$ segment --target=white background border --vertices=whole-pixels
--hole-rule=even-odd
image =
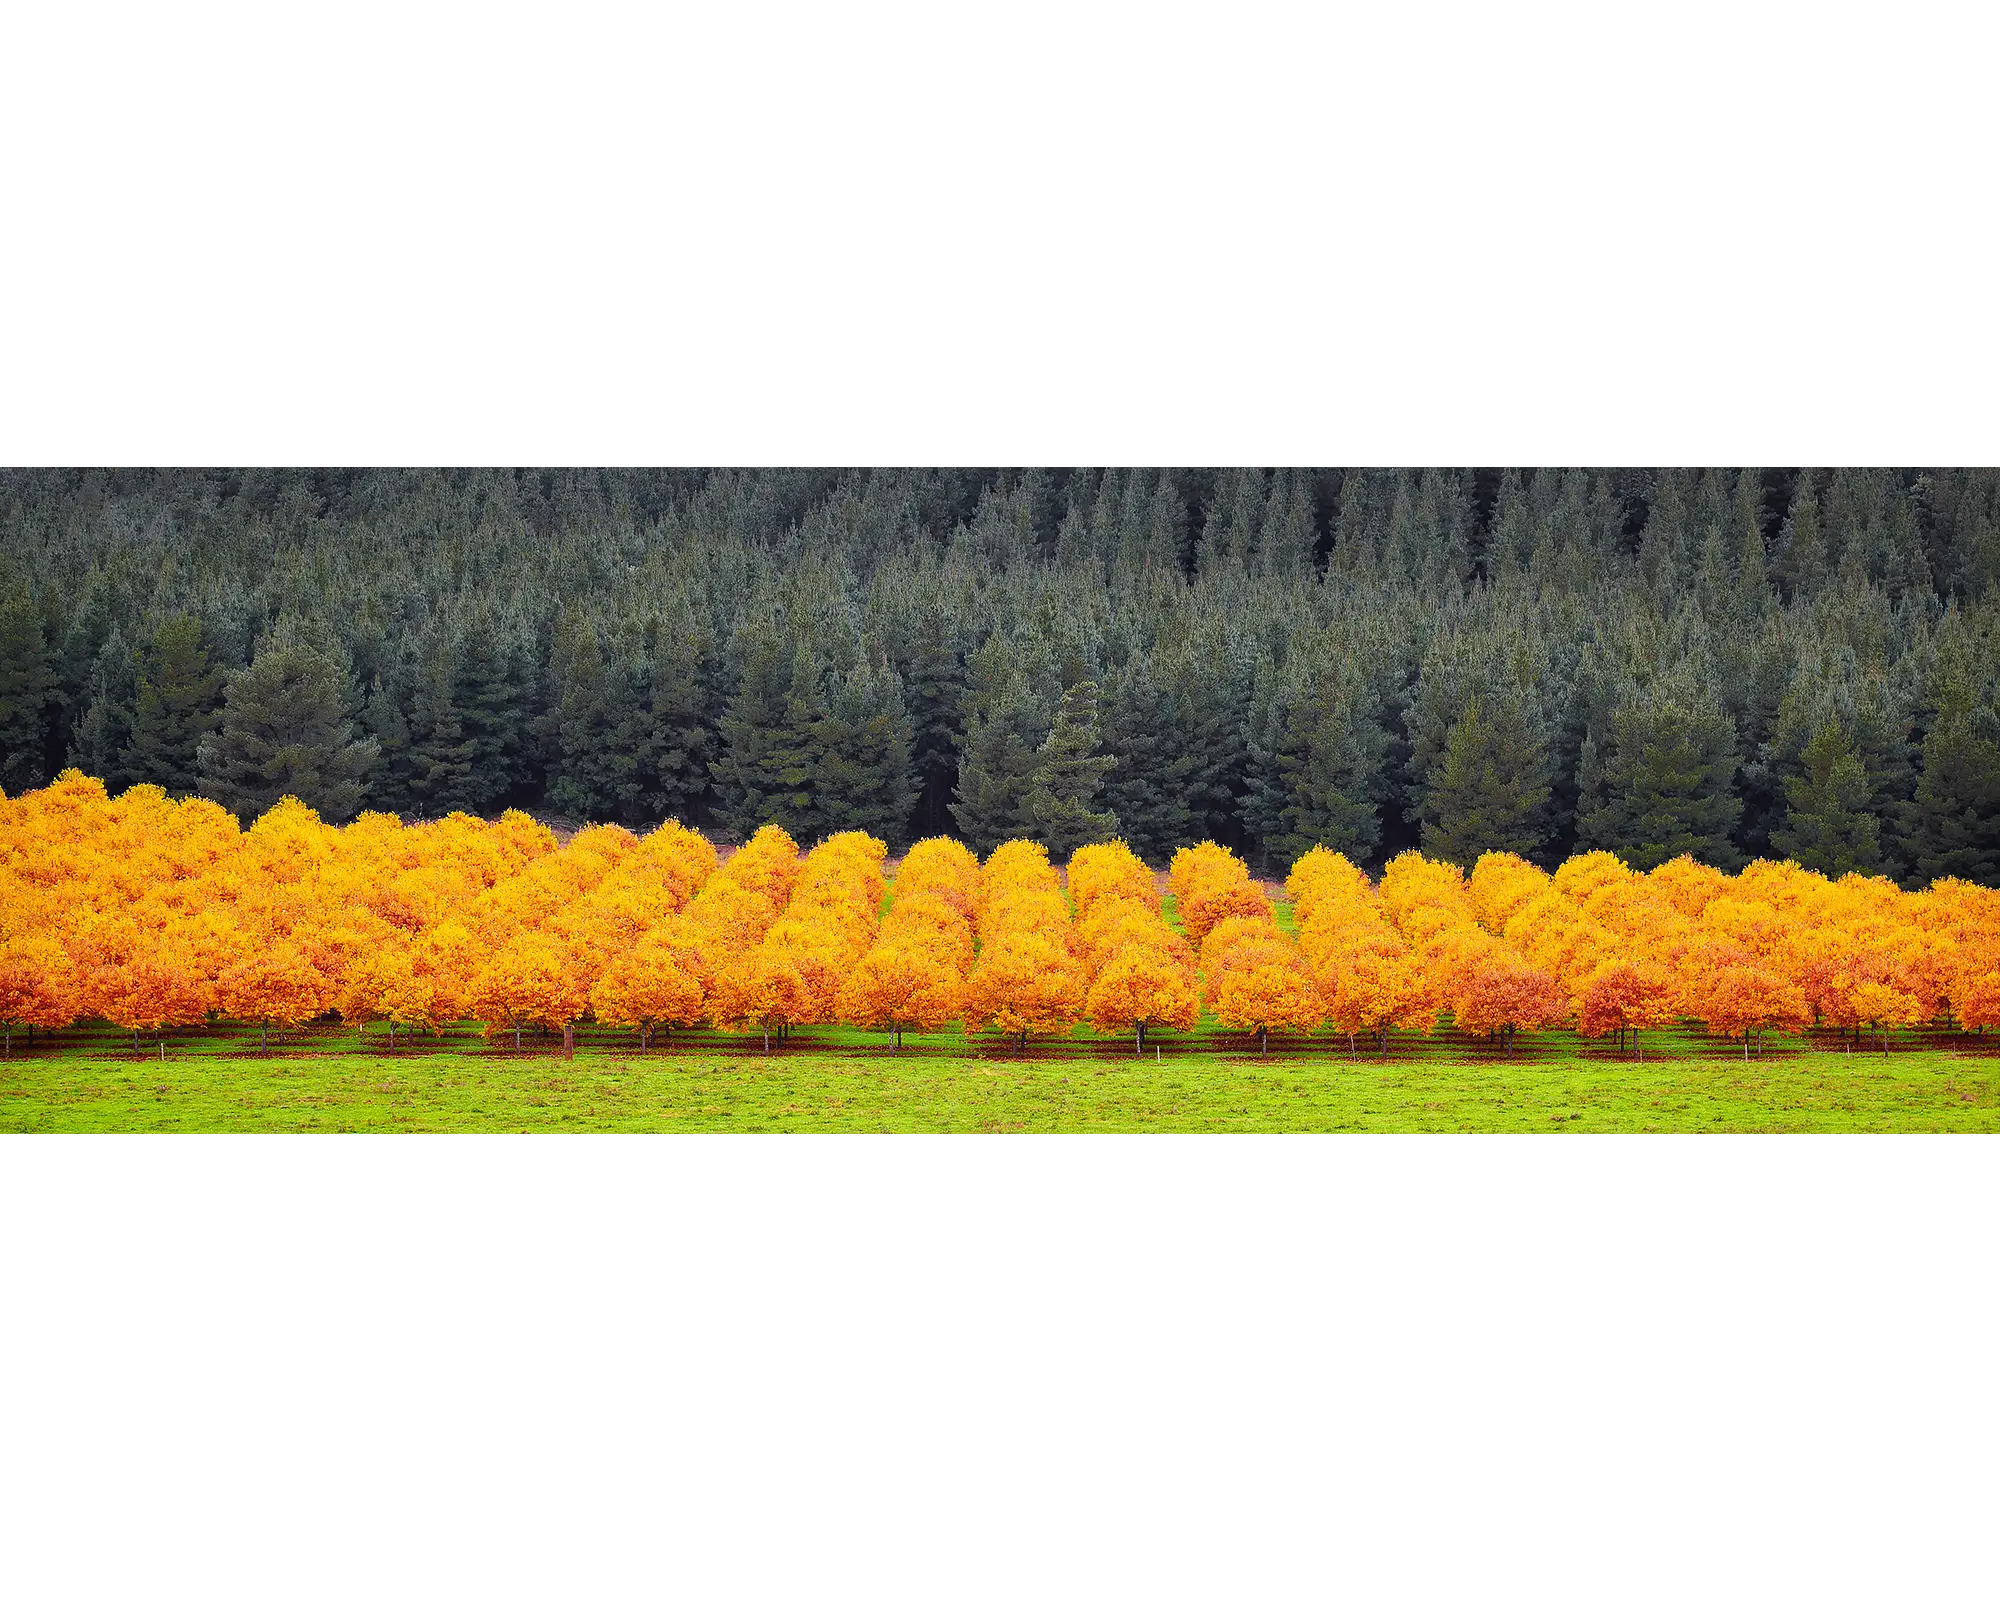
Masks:
[[[616,7],[370,4],[307,13],[247,5],[23,7],[0,26],[1,300],[0,463],[53,464],[1569,463],[1994,464],[1998,422],[1991,15],[1947,5],[1415,6]],[[9,1586],[27,1594],[1838,1593],[1991,1591],[1994,1146],[1987,1140],[9,1140],[0,1145],[6,1411],[0,1490]]]

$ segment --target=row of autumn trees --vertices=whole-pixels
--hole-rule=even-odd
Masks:
[[[524,1029],[565,1029],[583,1019],[632,1031],[642,1052],[658,1029],[706,1025],[779,1037],[794,1027],[839,1022],[891,1034],[956,1026],[1026,1040],[1088,1026],[1102,1033],[1190,1030],[1206,1009],[1222,1027],[1258,1037],[1332,1030],[1348,1042],[1450,1022],[1464,1034],[1497,1038],[1562,1026],[1620,1039],[1685,1018],[1750,1046],[1763,1033],[1834,1027],[1845,1036],[1945,1019],[1975,1029],[2000,1023],[2000,892],[1949,879],[1912,894],[1879,877],[1828,879],[1792,863],[1755,863],[1735,878],[1684,857],[1642,874],[1602,851],[1571,859],[1552,874],[1513,854],[1486,854],[1471,871],[1404,852],[1373,882],[1343,856],[1316,846],[1286,880],[1290,924],[1236,854],[1210,841],[1176,852],[1164,901],[1153,872],[1119,840],[1079,847],[1060,875],[1038,842],[1008,841],[982,862],[960,841],[933,837],[911,848],[890,882],[881,840],[845,831],[805,852],[772,824],[722,861],[705,835],[671,822],[641,838],[615,825],[588,827],[565,843],[519,811],[489,823],[460,813],[416,827],[374,812],[341,829],[287,799],[245,830],[222,807],[137,785],[113,799],[98,780],[71,771],[50,787],[0,801],[0,1019],[8,1033],[98,1017],[138,1034],[229,1017],[269,1033],[337,1013],[350,1026],[433,1031],[470,1017],[520,1046]]]
[[[1468,869],[1486,852],[1511,852],[1546,866],[1601,848],[1644,870],[1684,853],[1730,872],[1757,858],[1790,858],[1830,876],[1882,873],[1913,889],[1945,876],[2000,885],[2000,473],[1989,469],[1074,469],[706,472],[0,472],[0,787],[19,794],[73,764],[107,782],[212,797],[247,823],[289,792],[337,823],[370,808],[414,819],[522,808],[643,830],[669,816],[741,841],[770,821],[805,843],[860,830],[890,844],[949,833],[982,855],[1012,837],[1040,840],[1060,862],[1082,843],[1121,837],[1152,866],[1206,838],[1275,876],[1320,843],[1375,872],[1408,847]]]

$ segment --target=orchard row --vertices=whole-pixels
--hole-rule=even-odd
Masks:
[[[1825,878],[1789,862],[1759,862],[1734,877],[1682,857],[1643,874],[1598,851],[1548,873],[1513,855],[1487,854],[1470,874],[1410,852],[1390,862],[1379,883],[1324,847],[1303,856],[1285,884],[1291,924],[1235,855],[1209,842],[1174,855],[1164,898],[1155,874],[1121,842],[1081,847],[1060,874],[1038,843],[1009,841],[981,861],[959,841],[935,837],[912,847],[889,882],[881,840],[839,832],[805,853],[775,824],[724,859],[703,835],[671,822],[642,838],[613,826],[587,828],[565,843],[521,812],[409,826],[378,813],[337,829],[291,800],[244,829],[221,807],[140,785],[111,800],[100,782],[71,771],[47,788],[0,801],[0,1024],[51,1030],[93,1016],[138,1034],[226,1017],[281,1031],[333,1013],[355,1027],[428,1031],[471,1017],[519,1046],[523,1028],[563,1029],[585,1018],[631,1030],[642,1052],[659,1030],[705,1025],[778,1037],[796,1026],[840,1022],[889,1034],[960,1027],[1017,1041],[1089,1028],[1130,1035],[1141,1051],[1149,1029],[1190,1030],[1203,1014],[1255,1038],[1329,1030],[1347,1043],[1447,1025],[1481,1038],[1559,1028],[1620,1040],[1685,1020],[1736,1040],[1821,1026],[1846,1034],[1942,1021],[1973,1029],[2000,1023],[2000,892],[1948,879],[1914,894],[1876,877]]]

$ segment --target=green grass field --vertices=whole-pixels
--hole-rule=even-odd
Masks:
[[[557,1131],[1127,1131],[1668,1132],[2000,1131],[2000,1040],[1944,1035],[1899,1037],[1889,1054],[1777,1041],[1746,1065],[1738,1047],[1692,1034],[1648,1035],[1643,1062],[1564,1035],[1518,1042],[1514,1056],[1449,1036],[1392,1039],[1389,1056],[1349,1060],[1345,1040],[1287,1044],[1262,1059],[1251,1042],[1205,1030],[1134,1059],[1130,1040],[1038,1042],[1020,1059],[993,1040],[911,1039],[892,1057],[881,1037],[835,1028],[807,1030],[762,1055],[760,1038],[683,1034],[641,1058],[626,1035],[583,1029],[572,1060],[546,1040],[517,1055],[473,1027],[391,1052],[377,1028],[360,1044],[354,1032],[329,1025],[274,1041],[270,1059],[259,1057],[254,1029],[217,1028],[132,1052],[130,1038],[101,1027],[71,1029],[0,1060],[0,1132]]]

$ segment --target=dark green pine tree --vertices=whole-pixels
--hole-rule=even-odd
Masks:
[[[469,769],[437,798],[449,808],[484,814],[497,808],[505,799],[528,787],[531,668],[495,621],[481,617],[465,629],[452,653],[453,673],[449,697],[460,735],[469,744]]]
[[[1580,799],[1577,827],[1578,848],[1609,850],[1642,872],[1684,854],[1730,871],[1741,864],[1731,836],[1742,810],[1734,788],[1737,746],[1734,727],[1723,713],[1706,705],[1629,705],[1616,712],[1610,749],[1603,753],[1601,785],[1596,799]]]
[[[1169,749],[1172,709],[1145,656],[1136,654],[1106,675],[1099,700],[1104,752],[1117,762],[1104,782],[1103,802],[1119,819],[1122,837],[1144,860],[1161,866],[1189,833],[1189,817],[1177,776],[1178,759]]]
[[[301,639],[274,634],[262,642],[251,665],[235,674],[227,685],[220,725],[200,743],[198,759],[200,792],[249,822],[285,795],[293,795],[330,823],[346,823],[360,811],[377,751],[374,741],[358,737],[348,715],[350,696],[343,666]]]
[[[1037,746],[1045,726],[1016,661],[997,637],[975,655],[968,699],[968,715],[958,770],[957,797],[949,809],[963,840],[983,857],[1000,843],[1023,833],[1022,805],[1035,771]]]
[[[1380,707],[1353,657],[1344,655],[1321,667],[1289,708],[1279,759],[1286,799],[1273,855],[1286,868],[1319,843],[1359,863],[1374,859],[1382,840],[1382,782],[1390,741],[1380,721]]]
[[[1051,730],[1036,753],[1032,776],[1021,806],[1027,833],[1046,844],[1054,861],[1065,861],[1077,848],[1117,837],[1119,824],[1114,812],[1098,808],[1104,780],[1116,764],[1115,757],[1102,754],[1096,683],[1086,679],[1066,689]]]
[[[1810,471],[1800,475],[1780,538],[1776,572],[1790,598],[1817,594],[1832,573],[1819,513],[1818,494]]]
[[[1832,878],[1851,872],[1873,873],[1882,865],[1878,821],[1870,809],[1870,784],[1862,759],[1837,718],[1829,718],[1806,746],[1803,758],[1804,771],[1784,782],[1787,813],[1772,835],[1773,847],[1785,856]]]
[[[649,685],[647,701],[649,713],[641,748],[641,770],[651,812],[691,824],[707,815],[712,734],[708,721],[709,700],[707,655],[702,637],[691,628],[676,633],[649,627],[647,634]]]
[[[1543,737],[1521,706],[1511,698],[1473,696],[1450,728],[1440,759],[1424,791],[1420,812],[1422,847],[1427,855],[1471,868],[1483,852],[1508,851],[1532,858],[1541,852],[1553,834],[1548,809],[1551,787],[1546,769]]]
[[[1923,885],[1943,877],[1955,877],[1990,887],[2000,887],[2000,719],[1983,710],[1939,721],[1924,740],[1922,769],[1910,817],[1910,852],[1914,880]]]
[[[968,677],[956,629],[942,608],[932,607],[920,619],[909,655],[901,666],[905,702],[913,727],[912,764],[920,788],[915,826],[924,835],[940,833],[950,825],[949,809],[958,773],[959,736]]]
[[[57,682],[39,616],[25,588],[17,588],[0,600],[0,789],[11,795],[40,785],[47,780],[46,749],[50,713],[55,701]]]
[[[606,652],[594,623],[581,620],[558,625],[552,666],[557,692],[549,714],[559,761],[548,788],[549,802],[563,812],[598,821],[615,819],[629,823],[639,820],[641,790],[639,708],[632,686],[630,657],[616,648]]]
[[[110,793],[116,794],[138,780],[131,770],[130,749],[139,690],[138,662],[120,625],[114,624],[100,651],[90,676],[87,708],[77,723],[69,763],[102,780]]]
[[[392,663],[387,663],[371,678],[360,717],[361,727],[378,746],[378,762],[370,783],[370,808],[415,818],[421,811],[413,786],[412,742],[408,718]]]
[[[455,812],[478,813],[483,800],[494,791],[490,775],[479,772],[478,745],[466,728],[454,694],[459,679],[449,643],[436,639],[414,687],[409,718],[409,789],[417,815],[434,818]]]
[[[911,817],[920,791],[912,759],[914,733],[899,679],[886,665],[864,659],[829,687],[825,707],[814,730],[817,748],[814,779],[815,805],[821,837],[845,830],[862,830],[884,840],[895,851],[909,842]]]
[[[1236,806],[1243,852],[1260,871],[1268,872],[1283,824],[1282,817],[1286,794],[1280,756],[1285,736],[1287,715],[1298,688],[1296,669],[1289,674],[1267,655],[1258,661],[1253,676],[1244,729],[1243,791]]]
[[[225,673],[211,661],[201,622],[193,616],[175,615],[162,621],[140,655],[127,766],[132,781],[156,784],[173,796],[194,794],[200,779],[199,745],[218,724]]]
[[[741,639],[739,684],[719,724],[720,746],[711,774],[721,821],[739,836],[746,837],[767,822],[777,822],[796,838],[813,837],[812,785],[816,756],[814,729],[822,709],[819,691],[820,668],[807,644],[794,643],[767,624],[757,624]]]
[[[1154,661],[1174,714],[1167,735],[1176,753],[1172,780],[1188,814],[1187,835],[1172,841],[1176,847],[1207,838],[1230,844],[1240,842],[1239,803],[1247,788],[1249,698],[1254,678],[1251,670],[1225,647],[1213,649],[1192,643]]]
[[[1981,698],[1976,685],[1983,666],[1975,649],[1968,649],[1954,618],[1945,625],[1953,632],[1940,641],[1934,721],[1922,745],[1922,770],[1906,814],[1905,841],[1912,882],[1921,886],[1947,876],[2000,888],[2000,718]]]

